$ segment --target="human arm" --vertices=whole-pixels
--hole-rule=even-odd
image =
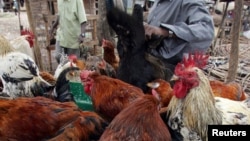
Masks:
[[[201,42],[207,40],[212,40],[214,36],[214,26],[212,18],[209,12],[206,8],[205,4],[203,0],[194,1],[190,0],[185,0],[187,1],[183,1],[181,12],[179,14],[182,20],[177,21],[172,23],[165,22],[164,20],[160,23],[160,27],[168,29],[174,32],[175,35],[179,38],[189,43],[192,42]]]
[[[83,42],[85,37],[86,37],[85,32],[86,34],[86,30],[87,22],[82,22],[81,25],[81,35],[80,33],[78,40],[80,41],[78,42]]]
[[[81,0],[77,1],[79,2],[77,5],[77,16],[79,20],[81,29],[81,32],[78,38],[79,42],[83,42],[85,37],[87,36],[85,35],[87,23],[87,18],[85,10],[83,1]]]
[[[203,0],[199,0],[195,1],[191,0],[186,0],[181,2],[177,2],[175,1],[170,3],[166,1],[163,1],[159,4],[155,3],[151,12],[148,17],[148,23],[154,26],[164,28],[173,32],[173,35],[178,38],[165,38],[162,43],[161,47],[156,50],[153,50],[155,56],[160,56],[166,59],[178,54],[180,57],[183,52],[188,52],[196,50],[201,50],[205,51],[211,44],[214,37],[214,27],[213,23],[212,18],[205,6]]]

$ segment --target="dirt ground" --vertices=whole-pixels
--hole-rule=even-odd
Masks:
[[[21,11],[20,14],[20,16],[15,14],[14,12],[8,12],[0,13],[0,31],[1,35],[5,36],[6,38],[10,40],[15,38],[19,36],[20,36],[20,26],[23,26],[23,28],[29,28],[29,24],[27,16],[27,13],[25,11]]]

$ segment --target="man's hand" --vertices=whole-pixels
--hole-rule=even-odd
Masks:
[[[80,34],[78,38],[79,43],[80,43],[84,42],[85,34]]]
[[[167,29],[163,29],[163,28],[150,25],[146,23],[144,23],[145,34],[147,39],[151,39],[152,35],[154,35],[158,36],[156,35],[164,37],[168,37],[168,30]]]

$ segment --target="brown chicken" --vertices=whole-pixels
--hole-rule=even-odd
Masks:
[[[210,85],[212,89],[215,96],[227,98],[233,100],[241,101],[246,99],[247,97],[245,93],[239,83],[236,82],[224,83],[220,81],[216,80],[210,80]]]
[[[209,81],[214,95],[216,97],[220,97],[227,98],[232,100],[241,101],[246,99],[247,97],[242,88],[238,83],[234,82],[229,83],[227,84],[217,80],[211,80]],[[162,79],[157,79],[153,81],[148,83],[147,82],[147,86],[154,90],[160,95],[162,107],[167,107],[173,95],[171,85],[170,87],[170,83]],[[167,111],[166,110],[166,109],[162,108],[161,112]]]
[[[171,137],[170,133],[168,129],[161,118],[159,114],[160,103],[159,102],[160,99],[158,95],[154,96],[152,95],[144,95],[144,96],[137,99],[128,106],[117,115],[112,121],[106,129],[102,135],[99,141],[171,141]]]
[[[102,46],[104,50],[103,57],[106,62],[108,62],[117,72],[117,70],[119,66],[119,58],[115,53],[115,47],[114,43],[111,42],[111,41],[103,39],[102,42],[102,44],[101,48]]]
[[[167,107],[173,95],[172,91],[173,93],[173,91],[171,87],[170,83],[162,79],[157,79],[151,82],[147,83],[147,87],[148,86],[153,90],[160,96],[161,100],[161,107]]]
[[[107,125],[106,121],[104,120],[95,113],[94,112],[82,111],[76,106],[74,102],[67,102],[61,103],[47,98],[41,97],[36,97],[32,98],[20,98],[13,100],[0,99],[0,137],[1,141],[8,141],[12,140],[19,141],[33,141],[37,140],[60,141],[80,141],[98,140]]]
[[[123,109],[127,106],[133,101],[137,98],[143,96],[144,94],[141,89],[130,84],[124,82],[118,79],[113,78],[103,75],[98,74],[100,73],[85,70],[81,72],[81,79],[83,83],[85,92],[92,98],[94,108],[95,108],[96,112],[100,113],[106,120],[110,121]]]

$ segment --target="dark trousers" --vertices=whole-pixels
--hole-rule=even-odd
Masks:
[[[77,56],[79,59],[80,57],[80,48],[76,49],[73,49],[60,46],[60,41],[56,41],[55,50],[55,58],[58,64],[60,63],[61,57],[61,56],[66,54],[69,55],[73,54]]]

